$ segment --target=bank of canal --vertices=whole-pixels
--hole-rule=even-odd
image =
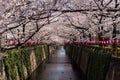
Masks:
[[[59,46],[61,47],[58,47],[56,51],[52,54],[47,62],[48,63],[43,64],[42,63],[43,67],[40,67],[35,71],[30,80],[84,80],[80,78],[82,77],[81,76],[78,71],[74,69],[71,64],[71,60],[69,58],[65,53],[65,51],[63,47],[64,46]]]

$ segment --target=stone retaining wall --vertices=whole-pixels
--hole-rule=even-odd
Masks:
[[[120,80],[120,58],[118,57],[113,56],[111,60],[110,65],[106,78],[106,80]]]
[[[96,47],[75,44],[66,44],[65,46],[66,52],[72,59],[73,63],[77,66],[78,70],[79,68],[85,76],[86,78],[86,80],[120,80],[120,58],[116,57],[114,57],[113,58],[111,49],[108,48]]]
[[[7,57],[5,59],[1,60],[3,64],[2,63],[3,67],[0,66],[0,68],[3,68],[0,71],[0,80],[24,80],[28,78],[34,71],[34,69],[35,71],[37,67],[40,66],[40,65],[43,61],[47,59],[52,52],[54,48],[51,46],[49,46],[45,44],[41,45],[27,48],[17,49],[9,50],[5,52],[7,55]]]

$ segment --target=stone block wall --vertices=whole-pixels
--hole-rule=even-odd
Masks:
[[[34,69],[35,71],[37,67],[40,66],[41,63],[49,57],[50,53],[49,49],[50,49],[52,53],[51,47],[52,49],[52,47],[46,44],[42,44],[42,45],[31,47],[25,47],[20,49],[16,49],[8,50],[5,52],[7,55],[7,57],[5,59],[1,60],[2,62],[3,67],[0,66],[3,69],[1,69],[2,71],[0,73],[0,80],[24,80],[28,78],[34,71]]]
[[[114,62],[112,58],[112,53],[111,49],[103,47],[88,46],[80,44],[67,44],[65,45],[66,53],[71,57],[72,61],[83,74],[85,76],[86,80],[119,80],[119,78],[115,78],[116,75],[118,77],[117,75],[120,75],[117,73],[117,69],[119,71],[120,68],[118,67],[119,65],[118,63],[114,63],[117,61]],[[112,77],[113,76],[114,78],[109,78]],[[108,77],[109,75],[110,77]]]

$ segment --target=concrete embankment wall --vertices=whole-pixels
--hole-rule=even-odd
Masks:
[[[120,80],[120,59],[118,57],[114,57],[112,56],[112,52],[110,48],[105,48],[97,47],[87,46],[75,44],[66,44],[65,46],[66,52],[72,59],[72,61],[77,68],[81,71],[86,78],[86,80]]]
[[[1,67],[0,76],[0,80],[24,80],[28,78],[34,71],[39,66],[43,66],[41,65],[42,63],[42,62],[46,60],[52,52],[54,49],[53,47],[45,44],[40,44],[42,45],[31,47],[25,47],[20,49],[16,49],[8,50],[5,52],[7,55],[7,57],[5,59],[1,60],[2,66],[0,66]]]

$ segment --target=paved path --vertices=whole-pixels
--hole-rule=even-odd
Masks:
[[[38,75],[35,75],[33,79],[30,80],[83,80],[81,79],[80,79],[80,75],[73,69],[70,61],[68,57],[66,56],[65,51],[63,48],[64,47],[60,47],[59,49],[55,51],[55,53],[51,56],[49,60],[45,66],[45,68],[41,71],[38,70],[36,74]]]

